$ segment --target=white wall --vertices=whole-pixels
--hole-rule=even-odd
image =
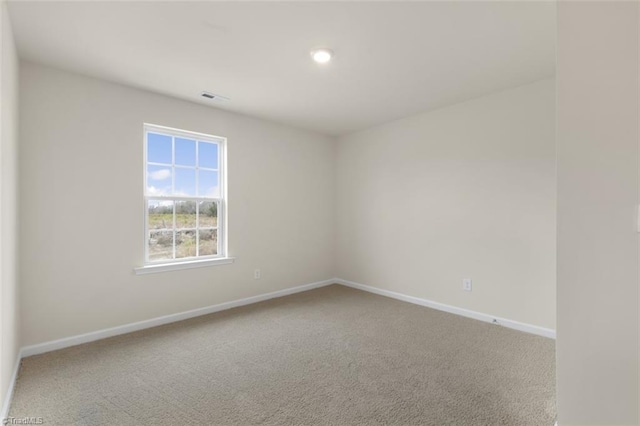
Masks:
[[[337,275],[341,278],[405,294],[555,330],[555,100],[554,81],[550,79],[404,119],[340,138],[337,157]],[[460,289],[464,277],[473,278],[473,290],[470,294]]]
[[[31,64],[24,64],[21,71],[20,246],[22,282],[22,344],[27,345],[329,278],[335,274],[342,278],[545,327],[555,328],[555,268],[554,81],[548,80],[405,119],[339,139],[337,151],[329,138]],[[558,59],[558,397],[560,426],[638,424],[639,303],[636,210],[638,199],[638,5],[634,3],[588,3],[560,2]],[[130,268],[142,264],[141,122],[155,123],[229,137],[230,253],[239,257],[235,265],[135,277]],[[2,116],[1,153],[2,320],[1,379],[4,392],[16,355],[15,262],[15,152],[14,107],[17,64],[3,4],[1,87]],[[464,294],[459,287],[462,277],[474,278],[474,292]],[[252,280],[253,267],[263,268],[263,280]]]
[[[4,0],[0,5],[0,174],[0,328],[2,335],[0,341],[0,402],[4,400],[16,364],[19,347],[18,335],[17,266],[17,191],[17,145],[18,73],[18,62],[10,23]]]
[[[331,278],[334,270],[332,253],[334,220],[331,207],[334,185],[334,140],[327,137],[37,65],[21,63],[21,151],[20,164],[21,254],[22,345],[29,345],[255,295]],[[228,137],[229,255],[237,257],[235,264],[139,276],[133,275],[132,268],[143,264],[142,127],[144,122]],[[253,268],[262,268],[262,279],[253,280]]]
[[[637,232],[638,178],[638,47],[638,2],[566,2],[560,1],[558,12],[558,276],[557,393],[560,426],[583,425],[638,425],[638,342],[638,236]]]

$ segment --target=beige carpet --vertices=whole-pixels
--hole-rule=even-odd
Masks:
[[[10,413],[13,417],[43,417],[46,425],[392,425],[519,425],[552,426],[555,414],[555,383],[554,341],[340,286],[334,285],[320,289],[24,359],[21,368]]]

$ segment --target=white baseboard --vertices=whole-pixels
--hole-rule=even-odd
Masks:
[[[411,296],[358,283],[338,278],[332,281],[342,285],[407,302],[474,319],[486,322],[493,323],[517,330],[554,339],[556,338],[556,332],[555,330],[519,322],[482,313],[440,303],[429,300]]]
[[[21,357],[27,357],[119,335],[162,325],[263,301],[326,286],[335,283],[380,295],[483,321],[497,324],[514,329],[555,339],[555,330],[540,327],[494,316],[415,297],[338,278],[335,278],[290,288],[206,307],[114,327],[24,347],[21,350]]]
[[[335,280],[330,279],[259,295],[174,314],[164,316],[87,333],[29,346],[23,347],[21,351],[22,357],[26,357],[65,348],[106,338],[167,324],[225,310],[246,305],[326,286],[335,283]]]
[[[7,418],[9,414],[10,405],[14,391],[18,373],[20,365],[22,358],[22,351],[20,350],[17,355],[17,357],[13,372],[9,382],[9,384],[2,406],[2,410],[0,413],[0,421]]]
[[[24,347],[20,349],[7,393],[4,399],[0,419],[7,418],[20,364],[22,358],[128,333],[171,323],[238,307],[306,291],[334,284],[338,284],[411,303],[459,315],[483,321],[497,324],[518,330],[551,338],[555,338],[556,332],[553,330],[493,316],[448,305],[369,286],[342,279],[336,278],[294,287],[224,303],[119,326]]]

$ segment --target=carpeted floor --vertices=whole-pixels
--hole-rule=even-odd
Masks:
[[[552,340],[335,285],[311,291],[23,359],[10,412],[12,417],[42,417],[45,425],[438,425],[552,425],[555,417],[555,346]]]

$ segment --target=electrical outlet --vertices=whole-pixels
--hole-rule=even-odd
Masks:
[[[462,282],[462,289],[465,291],[471,292],[472,290],[472,279],[468,278],[464,278]]]
[[[255,269],[254,272],[254,279],[260,279],[261,277],[261,270],[259,269]]]

